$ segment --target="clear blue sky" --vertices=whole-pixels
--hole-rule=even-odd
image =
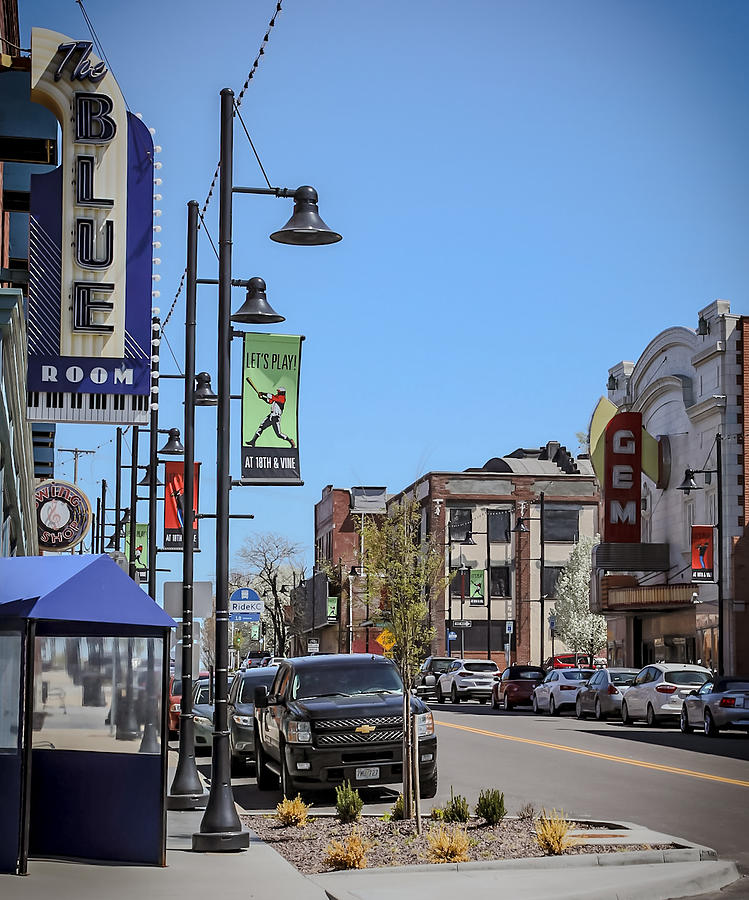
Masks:
[[[729,299],[735,312],[749,312],[749,165],[746,152],[749,141],[749,5],[745,1],[621,0],[429,0],[361,2],[287,0],[241,109],[273,185],[317,187],[322,217],[345,238],[329,248],[276,246],[266,236],[289,218],[290,203],[272,198],[239,196],[234,203],[234,277],[265,277],[271,304],[288,318],[279,331],[304,334],[300,435],[303,488],[243,488],[232,491],[232,510],[256,515],[232,525],[232,552],[251,531],[276,531],[304,545],[308,564],[312,562],[313,508],[324,486],[383,485],[397,491],[428,470],[460,470],[519,447],[559,440],[573,450],[605,385],[609,365],[637,357],[657,331],[675,324],[696,327],[696,310],[717,298]],[[86,1],[86,6],[131,109],[141,112],[162,147],[160,308],[168,309],[184,266],[186,201],[204,199],[218,156],[218,97],[221,87],[241,88],[274,9],[274,0]],[[89,35],[75,0],[20,0],[24,44],[33,23],[83,39]],[[215,412],[198,409],[203,510],[212,511],[215,501]],[[198,367],[215,373],[215,295],[200,289]],[[112,443],[81,464],[82,481],[95,497],[102,474],[114,484]],[[61,426],[57,445],[93,447],[112,438],[113,428]],[[240,128],[235,139],[235,183],[264,184]],[[180,424],[179,382],[163,382],[161,425]],[[213,577],[212,526],[203,522],[197,576]],[[179,357],[183,353],[182,300],[166,332]],[[216,275],[215,257],[204,239],[199,253],[202,278]],[[239,406],[234,410],[234,471],[239,470]],[[215,238],[218,208],[212,202],[208,221]],[[159,560],[180,573],[178,555]],[[72,477],[72,464],[58,464],[58,475]],[[162,367],[175,371],[165,347]]]

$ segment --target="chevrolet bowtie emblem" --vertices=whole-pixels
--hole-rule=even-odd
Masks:
[[[355,732],[364,734],[368,734],[375,731],[375,726],[365,724],[355,728]]]

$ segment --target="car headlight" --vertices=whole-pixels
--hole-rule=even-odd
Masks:
[[[235,723],[242,726],[249,727],[253,727],[253,719],[251,716],[241,715],[233,715],[232,718]]]
[[[306,721],[296,721],[292,720],[287,724],[286,736],[287,740],[292,743],[307,743],[311,742],[311,729],[310,722]]]
[[[180,712],[181,708],[181,706],[180,702],[176,702],[176,703],[171,704],[170,711],[175,712]]]
[[[212,721],[206,717],[202,716],[194,716],[194,723],[206,727],[212,727]]]
[[[433,714],[429,712],[416,715],[417,731],[418,737],[425,737],[434,734],[434,723]]]

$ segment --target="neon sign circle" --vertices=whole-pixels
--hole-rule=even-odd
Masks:
[[[88,497],[75,485],[67,482],[50,480],[39,483],[34,492],[35,498],[39,548],[43,551],[61,552],[73,548],[85,538],[91,526],[92,511]]]

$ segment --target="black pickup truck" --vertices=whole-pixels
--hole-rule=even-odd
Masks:
[[[396,666],[384,657],[367,654],[342,654],[293,658],[281,661],[271,688],[260,686],[255,689],[255,752],[258,788],[262,790],[277,789],[279,778],[284,796],[293,797],[295,792],[331,788],[349,780],[354,788],[396,783],[402,781],[402,757],[403,687]],[[437,744],[432,714],[421,699],[411,698],[411,708],[418,718],[420,793],[422,798],[433,798],[437,790]]]

